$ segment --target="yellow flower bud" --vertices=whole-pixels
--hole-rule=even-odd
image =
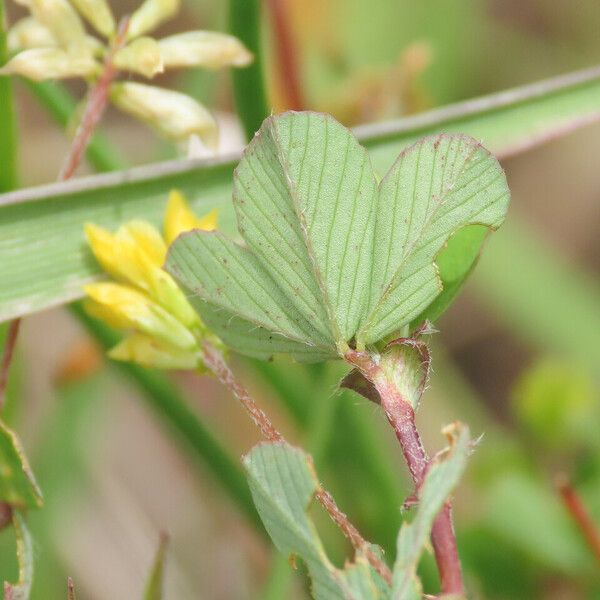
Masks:
[[[114,57],[114,64],[119,69],[138,73],[148,78],[150,78],[164,70],[162,58],[158,43],[153,38],[147,37],[142,37],[134,40],[128,45],[117,52]]]
[[[66,49],[70,49],[77,50],[86,48],[86,33],[82,22],[77,13],[67,0],[31,0],[30,10],[36,19],[51,31],[60,46]]]
[[[106,0],[71,0],[71,2],[85,19],[101,34],[106,37],[112,36],[116,30],[116,24],[111,10]]]
[[[111,282],[101,282],[86,285],[84,289],[89,298],[85,309],[91,314],[120,329],[131,329],[155,338],[179,349],[187,351],[193,350],[198,346],[194,336],[180,321],[163,308],[154,302],[145,294],[130,287]]]
[[[187,351],[174,347],[142,334],[132,334],[114,347],[107,353],[110,358],[117,360],[134,362],[149,368],[190,370],[197,369],[203,366],[200,351]]]
[[[9,30],[7,36],[7,47],[11,53],[26,49],[40,47],[52,47],[57,45],[56,39],[48,28],[43,25],[33,17],[25,17],[16,22]]]
[[[199,229],[207,231],[212,231],[216,229],[217,223],[218,210],[214,209],[200,219],[192,212],[183,195],[178,190],[172,190],[170,193],[165,216],[164,230],[166,242],[170,245],[181,233],[195,229]]]
[[[216,147],[218,140],[217,124],[211,114],[204,107],[189,96],[170,90],[132,82],[116,83],[111,88],[111,100],[122,110],[144,121],[166,136],[176,140],[186,140],[191,134],[197,134],[208,146]]]
[[[132,39],[155,29],[159,24],[175,15],[180,6],[180,0],[145,0],[141,6],[132,14],[129,22],[128,33],[128,38]]]
[[[0,75],[17,74],[36,81],[48,79],[60,79],[74,77],[86,77],[96,73],[99,67],[90,54],[85,53],[77,55],[65,51],[57,47],[45,47],[25,50],[19,53],[0,69]]]
[[[228,66],[244,67],[251,63],[253,56],[237,38],[226,34],[208,31],[192,31],[184,33],[177,34],[158,41],[165,68],[192,67],[202,67],[210,69],[216,69]]]

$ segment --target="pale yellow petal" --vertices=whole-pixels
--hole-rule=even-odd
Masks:
[[[218,211],[215,209],[199,219],[192,211],[181,192],[173,189],[170,193],[165,215],[165,237],[169,246],[182,232],[198,229],[209,231],[216,229],[217,225]]]
[[[176,91],[130,81],[120,81],[112,85],[110,91],[111,101],[121,110],[145,122],[165,136],[178,141],[187,141],[191,135],[196,135],[210,148],[215,150],[218,146],[218,129],[216,121],[209,111],[201,104],[191,97]]]
[[[147,78],[151,78],[164,71],[162,55],[157,42],[153,38],[147,37],[141,37],[134,40],[128,45],[116,52],[113,62],[118,69],[140,74]]]
[[[63,79],[77,77],[86,77],[96,74],[100,67],[91,54],[83,53],[76,54],[57,47],[40,47],[23,50],[16,55],[0,69],[0,75],[19,75],[35,81],[39,81],[51,79]]]
[[[109,357],[117,360],[134,362],[146,367],[165,369],[181,369],[190,370],[199,368],[202,364],[200,352],[185,351],[140,334],[133,334],[122,341],[108,352]]]
[[[158,41],[165,68],[202,67],[209,69],[217,69],[229,66],[242,67],[246,66],[252,62],[253,56],[238,39],[230,35],[218,32],[208,31],[189,31],[169,36]]]
[[[174,16],[180,8],[180,0],[145,0],[141,5],[131,16],[128,29],[128,38],[132,39],[144,34],[155,29],[158,25]]]

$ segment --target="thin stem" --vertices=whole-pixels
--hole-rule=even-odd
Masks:
[[[69,576],[67,579],[67,600],[76,600],[76,596],[75,591],[73,579]]]
[[[365,378],[374,384],[380,397],[382,407],[390,424],[394,430],[400,445],[410,473],[417,490],[422,485],[430,459],[426,453],[416,426],[414,410],[411,405],[384,374],[379,364],[374,361],[368,353],[351,350],[346,355],[347,362],[359,369]],[[451,502],[446,502],[442,510],[435,519],[431,535],[432,544],[440,577],[441,589],[443,594],[464,594],[464,588],[461,567],[452,520]]]
[[[594,521],[580,496],[572,486],[566,476],[559,476],[556,481],[556,486],[560,494],[566,509],[578,528],[593,554],[596,560],[600,566],[600,529]]]
[[[12,521],[12,509],[9,503],[5,502],[0,502],[0,531],[9,525]]]
[[[289,5],[281,0],[267,0],[272,22],[273,31],[276,48],[276,62],[279,73],[279,81],[285,100],[285,108],[291,110],[302,110],[305,106],[300,78],[297,54],[289,24],[289,19],[286,10]]]
[[[14,353],[14,351],[20,328],[21,318],[17,318],[10,323],[4,347],[4,350],[0,364],[0,412],[4,405],[10,367]]]
[[[59,175],[59,181],[67,180],[71,178],[81,162],[84,153],[91,137],[107,106],[110,86],[117,74],[117,70],[113,62],[115,53],[125,45],[129,20],[126,16],[121,22],[115,39],[106,57],[101,75],[89,93],[86,108],[64,165]]]
[[[205,365],[215,374],[217,378],[234,396],[240,402],[266,439],[272,442],[286,441],[282,434],[278,431],[265,413],[257,405],[255,401],[237,380],[221,354],[213,345],[205,341],[202,346]],[[387,582],[391,584],[391,574],[389,568],[371,551],[368,543],[350,522],[345,514],[340,510],[330,493],[321,486],[314,495],[334,522],[351,543],[355,549],[363,552],[372,566]]]

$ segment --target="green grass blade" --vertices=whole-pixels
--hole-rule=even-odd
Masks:
[[[238,115],[242,123],[247,139],[251,140],[263,121],[270,113],[264,79],[260,29],[261,25],[261,4],[259,0],[230,0],[229,7],[229,31],[243,42],[248,49],[254,54],[254,60],[251,65],[243,69],[236,69],[232,70],[233,87],[236,109]]]
[[[82,295],[81,284],[100,274],[84,242],[83,223],[93,221],[112,229],[125,220],[141,216],[157,225],[161,219],[169,190],[176,186],[188,194],[194,209],[202,213],[214,207],[221,207],[221,223],[224,231],[232,231],[231,176],[235,160],[178,161],[138,168],[128,172],[103,175],[0,195],[0,262],[3,266],[3,285],[0,291],[0,321],[66,302]],[[507,96],[492,96],[474,103],[469,102],[397,123],[388,131],[379,126],[358,129],[362,140],[368,147],[377,168],[389,166],[399,151],[417,136],[433,131],[460,129],[485,143],[496,152],[505,156],[564,133],[600,117],[600,67],[510,92]]]

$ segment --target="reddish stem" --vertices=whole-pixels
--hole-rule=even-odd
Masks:
[[[104,112],[108,103],[108,98],[110,86],[118,72],[113,63],[115,53],[125,45],[129,21],[129,17],[123,17],[113,43],[105,58],[102,72],[96,83],[90,90],[86,107],[68,155],[58,178],[60,182],[71,178],[82,161],[83,155],[94,131]]]
[[[581,498],[565,476],[561,476],[557,478],[556,485],[566,508],[588,545],[599,565],[600,563],[600,530],[598,526],[592,518]]]
[[[406,401],[393,384],[384,375],[379,365],[374,362],[368,353],[351,350],[346,355],[346,360],[361,371],[366,379],[374,384],[379,394],[382,407],[390,424],[393,428],[400,445],[410,473],[417,491],[423,482],[429,461],[416,426],[414,411],[410,403]],[[439,573],[442,593],[447,594],[464,594],[464,586],[462,578],[462,572],[453,525],[451,503],[447,501],[434,522],[431,535],[432,544]]]
[[[234,396],[242,405],[265,438],[271,442],[285,442],[283,435],[278,431],[265,413],[259,407],[247,391],[237,380],[221,354],[211,343],[203,342],[203,356],[205,365],[214,373],[217,378]],[[355,549],[362,551],[371,565],[380,575],[387,582],[391,585],[392,579],[391,572],[385,563],[379,559],[371,549],[368,543],[337,505],[331,494],[320,485],[315,494],[317,500],[346,537],[352,544]]]
[[[299,70],[297,55],[286,9],[287,4],[281,0],[267,0],[272,22],[273,31],[276,48],[276,62],[279,73],[279,80],[285,99],[286,108],[292,110],[302,110],[305,106],[304,100],[301,89]]]
[[[9,372],[20,327],[21,319],[17,318],[10,323],[4,347],[4,351],[0,365],[0,410],[2,409],[4,404]]]
[[[76,600],[75,590],[74,585],[73,579],[69,576],[67,579],[67,600]]]

